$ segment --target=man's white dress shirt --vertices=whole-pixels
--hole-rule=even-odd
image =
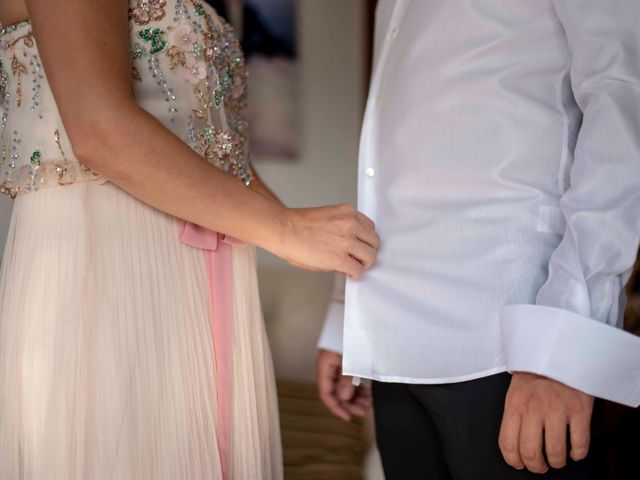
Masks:
[[[343,348],[341,306],[334,303],[319,346],[344,353],[344,374],[384,381],[411,383],[459,382],[505,371],[529,371],[550,377],[594,395],[630,405],[640,405],[640,339],[619,329],[625,303],[624,286],[636,257],[640,236],[640,0],[380,0],[377,13],[374,72],[362,132],[359,167],[358,207],[375,221],[383,241],[377,265],[360,281],[347,281]]]

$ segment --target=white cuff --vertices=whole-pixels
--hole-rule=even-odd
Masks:
[[[591,395],[633,407],[640,407],[640,338],[622,330],[563,309],[536,305],[513,305],[503,307],[501,314],[502,337],[508,372],[520,371],[533,373],[548,377]]]
[[[342,354],[343,350],[343,328],[345,307],[343,303],[333,302],[330,305],[320,337],[317,348],[331,351]]]

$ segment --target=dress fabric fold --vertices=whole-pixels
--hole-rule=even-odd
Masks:
[[[275,383],[257,290],[255,248],[216,238],[216,248],[188,244],[184,222],[145,205],[110,183],[84,182],[16,198],[0,279],[0,478],[10,480],[164,479],[169,480],[282,479],[282,465]]]

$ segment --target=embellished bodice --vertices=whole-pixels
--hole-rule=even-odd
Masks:
[[[207,161],[235,176],[248,185],[252,178],[247,140],[248,126],[245,117],[247,75],[242,52],[230,26],[208,5],[195,0],[131,0],[129,9],[131,72],[134,95],[137,103],[161,122]],[[13,197],[42,188],[100,179],[100,174],[77,162],[67,137],[41,62],[29,21],[3,28],[0,34],[0,107],[1,113],[0,136],[0,192]]]

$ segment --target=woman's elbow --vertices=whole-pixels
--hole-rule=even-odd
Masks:
[[[65,129],[75,158],[82,164],[97,172],[104,172],[106,169],[116,167],[113,161],[114,156],[117,157],[122,150],[128,134],[135,130],[135,122],[131,115],[121,114],[114,119],[108,115],[93,116],[89,115],[76,118],[65,123]]]

